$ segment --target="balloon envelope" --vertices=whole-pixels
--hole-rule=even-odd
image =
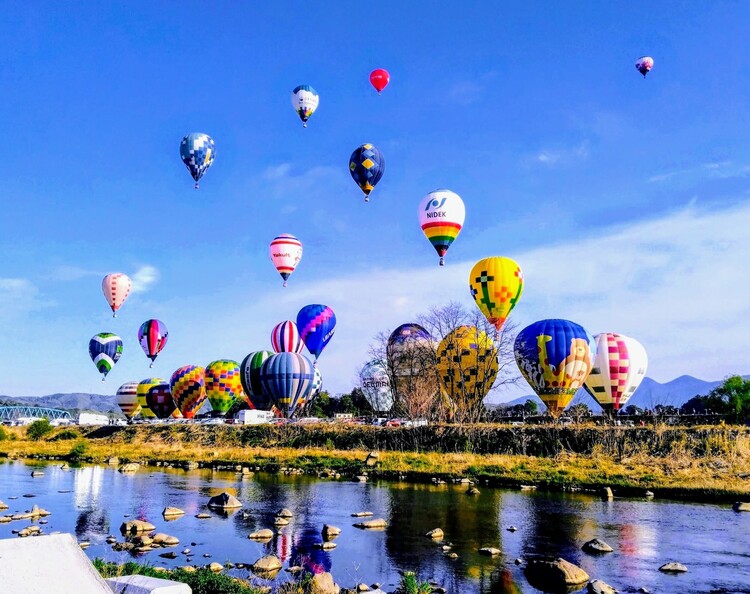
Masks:
[[[389,376],[385,366],[380,362],[376,360],[372,360],[365,365],[360,373],[361,387],[366,399],[374,411],[379,412],[387,412],[391,410],[394,402],[394,397]]]
[[[205,383],[207,396],[213,410],[221,415],[225,415],[238,399],[244,400],[245,398],[240,379],[240,373],[239,364],[232,360],[216,360],[207,366],[205,372]]]
[[[180,144],[180,156],[194,180],[196,190],[199,186],[199,181],[213,163],[216,154],[214,140],[208,135],[204,133],[190,133],[183,138]]]
[[[163,381],[162,382],[150,388],[146,394],[146,402],[153,413],[160,419],[165,419],[172,416],[176,408],[172,395],[169,382]]]
[[[578,389],[582,387],[591,371],[596,351],[596,346],[590,334],[580,325],[567,320],[557,319],[549,319],[536,322],[526,327],[518,334],[514,346],[515,359],[522,374],[547,407],[551,415],[556,416],[569,404]]]
[[[385,161],[381,152],[373,145],[368,143],[362,145],[354,150],[350,158],[349,167],[351,176],[365,195],[365,201],[369,201],[369,195],[374,188],[383,176],[385,168]]]
[[[194,418],[205,402],[207,398],[205,386],[205,368],[191,365],[187,365],[179,368],[172,375],[170,381],[170,386],[173,398],[176,406],[184,418]]]
[[[620,334],[610,333],[602,333],[595,336],[596,346],[596,354],[591,372],[586,380],[584,387],[589,394],[600,404],[605,411],[617,411],[625,405],[638,387],[645,376],[648,363],[647,355],[644,348],[637,340]]]
[[[336,323],[336,317],[332,309],[326,305],[318,304],[310,304],[301,308],[297,315],[297,326],[302,341],[312,355],[317,359],[330,341],[334,334]]]
[[[127,382],[119,387],[116,394],[116,400],[119,407],[126,418],[131,419],[140,413],[141,407],[138,401],[137,394],[137,390],[138,382]]]
[[[132,285],[131,279],[123,273],[110,273],[103,278],[102,285],[102,290],[106,300],[110,306],[113,313],[113,317],[116,317],[116,312],[123,304],[131,291]]]
[[[260,379],[260,372],[263,362],[275,353],[267,351],[257,351],[246,356],[241,363],[240,368],[240,377],[243,389],[249,405],[251,409],[270,410],[272,403],[271,399],[264,393]]]
[[[104,379],[120,358],[123,351],[123,343],[121,338],[115,334],[106,332],[94,335],[89,342],[89,355]]]
[[[465,207],[461,197],[449,190],[436,190],[426,195],[419,204],[418,211],[419,221],[423,232],[440,257],[440,264],[443,265],[446,252],[461,231],[465,218]]]
[[[372,86],[377,90],[378,94],[388,85],[390,78],[389,72],[384,69],[380,68],[372,71],[369,76]]]
[[[303,123],[303,127],[307,127],[306,123],[310,117],[316,110],[319,104],[319,97],[314,88],[309,85],[298,85],[292,92],[291,100],[294,108]]]
[[[137,395],[138,401],[141,407],[141,415],[145,418],[156,418],[156,414],[150,408],[147,401],[147,396],[150,389],[165,382],[162,378],[147,378],[138,383],[137,390]]]
[[[287,320],[276,325],[273,329],[271,335],[271,342],[273,350],[277,353],[282,352],[302,352],[304,347],[304,343],[300,335],[297,324],[291,320]]]
[[[472,269],[469,276],[469,286],[471,294],[480,310],[499,332],[511,311],[515,306],[523,293],[523,274],[517,263],[510,258],[502,257],[488,257],[477,262]]]
[[[284,287],[287,280],[301,260],[303,250],[301,242],[294,236],[290,234],[281,234],[272,240],[269,247],[269,252],[272,262],[284,281]]]
[[[303,355],[296,353],[282,352],[269,357],[262,365],[260,375],[261,382],[265,394],[270,398],[285,417],[291,418],[300,403],[305,401],[312,388],[314,380],[314,367],[308,358]]]
[[[636,61],[635,66],[636,68],[643,76],[645,78],[649,71],[653,68],[654,62],[653,58],[646,56],[642,56]]]
[[[460,326],[447,334],[438,347],[437,356],[437,368],[441,382],[448,397],[455,403],[483,400],[494,384],[498,371],[497,350],[491,338],[484,332],[474,326]]]
[[[168,330],[164,322],[156,319],[150,319],[143,323],[138,330],[138,340],[146,356],[153,362],[166,345],[168,338]]]

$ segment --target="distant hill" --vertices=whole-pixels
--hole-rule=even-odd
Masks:
[[[55,394],[38,397],[18,397],[0,396],[0,403],[8,405],[37,406],[70,410],[74,409],[103,412],[119,412],[120,410],[116,403],[116,397],[112,395],[104,395],[81,393],[73,393],[69,394]]]
[[[688,375],[684,375],[665,383],[660,383],[650,378],[646,377],[627,404],[636,406],[643,409],[652,409],[659,404],[679,407],[696,395],[706,395],[713,389],[721,384],[723,380],[713,381],[706,381]],[[585,403],[595,412],[600,412],[601,408],[596,404],[594,400],[585,390],[581,389],[574,398],[572,403]],[[529,399],[534,400],[538,405],[543,406],[541,400],[534,394],[520,397],[508,402],[495,404],[494,407],[506,407],[524,403]]]

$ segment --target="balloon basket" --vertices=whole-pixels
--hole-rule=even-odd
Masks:
[[[446,265],[445,264],[444,259],[442,256],[439,261],[439,265],[442,266]]]
[[[154,363],[153,360],[149,366],[149,368],[153,368]]]
[[[197,190],[199,189],[199,183],[197,182],[195,182],[194,189]]]
[[[100,381],[104,382],[106,381],[106,377],[102,377],[102,380]]]
[[[370,201],[369,196],[367,196],[364,198],[364,202],[367,203]]]
[[[307,128],[307,126],[306,122],[303,122],[303,128]]]
[[[284,281],[282,286],[285,287],[287,287],[287,283],[288,282]]]
[[[113,313],[113,318],[116,318],[117,316],[117,314],[115,313]]]

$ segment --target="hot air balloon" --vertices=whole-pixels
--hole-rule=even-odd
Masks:
[[[646,351],[642,345],[636,340],[627,336],[613,333],[602,333],[595,336],[596,346],[596,354],[591,372],[586,380],[584,387],[589,394],[597,401],[608,414],[621,409],[627,402],[638,387],[645,376],[648,362]]]
[[[99,371],[103,376],[101,381],[105,381],[106,376],[121,357],[123,350],[123,343],[121,338],[114,333],[103,332],[92,337],[89,343],[89,355]]]
[[[461,197],[451,191],[442,189],[431,192],[422,199],[418,208],[419,221],[423,232],[440,257],[440,265],[444,266],[444,257],[448,249],[461,231],[465,217],[465,207]]]
[[[297,412],[307,407],[308,409],[322,389],[322,376],[317,366],[314,366],[314,377],[309,394],[305,397],[300,399],[297,408]]]
[[[447,334],[438,347],[437,356],[437,370],[446,395],[457,405],[465,405],[482,401],[492,387],[497,376],[498,370],[497,350],[491,338],[484,331],[472,326],[460,326]]]
[[[646,56],[642,56],[636,61],[635,65],[636,69],[643,75],[644,79],[649,72],[653,68],[654,62],[653,58]]]
[[[137,390],[138,382],[127,382],[119,387],[116,394],[116,401],[123,414],[127,419],[131,419],[140,413],[141,409],[137,396]]]
[[[272,407],[272,403],[269,397],[264,394],[260,378],[260,372],[263,362],[274,354],[268,351],[258,351],[251,353],[244,358],[240,365],[240,377],[242,386],[249,405],[251,409],[268,410]]]
[[[151,361],[150,367],[152,367],[156,358],[166,345],[168,338],[168,331],[166,326],[162,321],[155,319],[151,319],[144,322],[140,327],[138,331],[138,340],[145,354]]]
[[[110,273],[105,276],[102,282],[102,290],[105,297],[113,312],[113,317],[116,317],[116,312],[123,304],[127,298],[131,290],[132,284],[131,279],[123,273]]]
[[[141,407],[141,415],[145,418],[156,418],[156,414],[150,408],[147,401],[147,395],[152,388],[166,382],[161,378],[147,378],[138,383],[137,388],[137,395],[138,401]]]
[[[287,280],[301,260],[303,250],[301,242],[294,236],[290,234],[282,234],[274,238],[270,244],[269,251],[271,259],[274,265],[284,281],[282,286],[287,287]]]
[[[187,365],[179,368],[172,375],[170,381],[170,387],[175,404],[183,417],[189,419],[194,418],[206,401],[207,397],[205,386],[205,368],[191,365]]]
[[[499,332],[508,316],[519,300],[523,290],[523,274],[517,263],[510,258],[502,257],[489,257],[478,261],[471,270],[469,277],[469,285],[471,294],[480,310]]]
[[[354,150],[350,158],[349,167],[351,176],[363,192],[365,196],[365,202],[369,202],[369,196],[371,192],[383,176],[385,168],[385,161],[381,152],[373,145],[368,143],[362,145]]]
[[[319,104],[319,96],[315,89],[309,85],[298,85],[292,92],[291,100],[294,108],[303,123],[303,127],[307,127],[307,121],[316,110]]]
[[[311,304],[303,307],[297,314],[297,327],[299,330],[302,341],[310,353],[314,356],[316,361],[333,336],[336,324],[336,318],[332,309],[326,305],[318,304]]]
[[[195,182],[195,189],[198,189],[200,180],[214,161],[216,151],[214,141],[209,135],[202,133],[190,133],[183,138],[180,144],[180,156]]]
[[[271,335],[271,342],[273,350],[277,353],[282,352],[302,352],[305,345],[300,335],[297,324],[291,320],[287,320],[276,325],[273,329]]]
[[[168,382],[164,381],[151,387],[146,394],[146,403],[153,413],[160,419],[165,419],[171,416],[174,412],[176,408]]]
[[[384,69],[374,69],[370,74],[370,81],[373,87],[375,88],[379,95],[385,87],[389,84],[390,76],[388,71]]]
[[[218,360],[210,363],[205,369],[205,383],[207,396],[213,410],[222,416],[227,413],[236,400],[245,400],[245,396],[241,385],[239,364],[232,360]]]
[[[430,348],[431,337],[428,331],[420,325],[415,323],[407,323],[401,325],[394,330],[389,337],[387,345],[387,354],[390,358],[398,356],[404,352],[416,348]]]
[[[571,401],[577,390],[583,386],[592,368],[596,350],[596,346],[593,339],[583,327],[571,321],[558,319],[549,319],[536,322],[526,327],[518,334],[514,346],[515,359],[522,375],[540,397],[553,417],[557,417]]]
[[[314,366],[307,357],[298,353],[282,352],[269,357],[262,365],[260,373],[260,380],[265,394],[287,418],[291,418],[300,403],[305,401],[311,391],[314,380]]]
[[[396,398],[404,399],[409,397],[415,388],[417,380],[435,376],[431,371],[435,365],[433,344],[430,334],[420,324],[408,323],[403,324],[393,331],[389,338],[386,349],[389,369],[392,371],[393,379],[392,389]],[[437,385],[428,388],[439,392]]]
[[[394,402],[394,397],[389,376],[385,367],[382,363],[376,360],[372,360],[365,365],[360,373],[361,387],[366,399],[374,411],[379,412],[387,412],[391,410]]]

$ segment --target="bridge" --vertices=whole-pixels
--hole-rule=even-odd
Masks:
[[[40,407],[24,406],[0,406],[0,421],[13,421],[19,418],[46,418],[51,421],[57,419],[70,419],[71,415],[68,411],[57,409]]]

